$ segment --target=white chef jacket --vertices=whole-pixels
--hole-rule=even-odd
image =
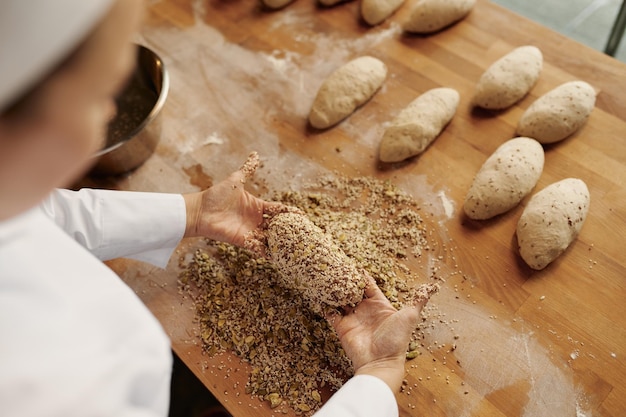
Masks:
[[[169,341],[159,323],[129,287],[101,261],[118,257],[133,258],[164,267],[183,235],[185,228],[185,205],[181,195],[83,189],[79,191],[57,190],[39,207],[0,223],[0,414],[5,417],[78,416],[167,417],[172,360]],[[395,397],[387,385],[371,375],[351,378],[315,416],[396,417],[398,413]]]

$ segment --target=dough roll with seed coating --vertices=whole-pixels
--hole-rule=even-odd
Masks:
[[[287,212],[278,214],[269,219],[266,225],[267,254],[274,263],[283,286],[300,292],[313,312],[322,313],[329,307],[354,306],[362,300],[367,282],[366,274],[358,269],[354,261],[346,255],[330,236],[312,222],[305,214]]]
[[[469,14],[475,5],[476,0],[420,0],[415,3],[408,19],[404,25],[404,30],[408,32],[426,34],[436,32],[445,28],[462,19]]]
[[[506,109],[519,101],[526,96],[539,79],[543,64],[543,57],[541,51],[535,46],[528,45],[516,48],[496,61],[483,73],[476,86],[472,101],[474,105],[487,109],[498,110]]]
[[[382,162],[398,162],[422,153],[440,134],[456,113],[460,98],[459,93],[451,88],[434,88],[422,94],[401,111],[384,132],[379,151],[379,157]]]
[[[466,196],[463,207],[466,214],[470,219],[481,220],[488,219],[506,212],[516,206],[534,188],[542,173],[545,159],[543,147],[535,139],[519,137],[504,142],[484,163],[476,175]]]
[[[361,13],[364,20],[370,25],[376,25],[382,22],[390,16],[403,4],[405,0],[361,0]]]
[[[520,119],[516,130],[519,135],[533,138],[544,144],[554,143],[564,139],[580,129],[588,119],[595,106],[596,93],[593,87],[584,81],[572,81],[560,85],[537,99],[529,106]]]
[[[529,266],[536,270],[541,270],[562,254],[577,237],[587,216],[590,202],[590,196],[589,191],[584,181],[576,178],[567,178],[554,183],[546,187],[531,198],[519,219],[516,231],[520,255]]]

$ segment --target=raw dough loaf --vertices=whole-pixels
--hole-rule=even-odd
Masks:
[[[269,8],[274,9],[278,9],[284,7],[290,3],[294,1],[295,0],[262,0],[263,4]]]
[[[335,307],[354,306],[362,300],[367,282],[366,274],[357,269],[355,262],[344,253],[331,237],[310,221],[306,215],[298,213],[280,213],[269,219],[266,230],[267,244],[267,252],[277,269],[281,283],[284,287],[299,291],[314,313],[323,313],[327,307]]]
[[[485,162],[476,175],[465,199],[464,210],[469,219],[484,220],[505,212],[516,206],[535,186],[542,172],[544,164],[544,151],[540,143],[533,139],[523,137],[519,137],[507,141],[500,146],[496,150]]]
[[[516,231],[520,254],[526,263],[535,270],[541,270],[563,253],[578,235],[587,216],[590,199],[588,188],[582,180],[573,178],[568,178],[552,184],[542,190],[532,197],[522,214],[518,222]]]
[[[536,46],[523,46],[515,49],[492,64],[482,75],[476,87],[473,99],[473,104],[482,108],[498,110],[508,108],[523,98],[537,82],[542,68],[543,57],[541,52]]]
[[[449,26],[467,16],[475,5],[476,0],[419,0],[411,12],[409,19],[405,23],[403,27],[405,31],[424,34],[436,32]]]
[[[569,136],[581,128],[588,118],[594,107],[596,94],[592,86],[583,81],[572,81],[559,86],[540,97],[532,103],[522,116],[517,127],[517,134],[534,138],[545,144],[559,141]]]
[[[379,157],[382,162],[397,162],[419,154],[437,137],[454,116],[459,103],[459,94],[456,90],[449,88],[435,88],[424,93],[412,102],[403,110],[398,115],[390,124],[385,131],[380,146]]]
[[[378,59],[368,56],[364,56],[355,59],[345,64],[333,72],[323,83],[317,93],[310,112],[309,121],[312,126],[319,129],[327,128],[336,124],[351,114],[358,107],[370,99],[381,86],[387,75],[386,65]]]
[[[364,20],[371,25],[376,25],[382,22],[390,16],[403,4],[404,0],[362,0],[361,5],[361,13]]]

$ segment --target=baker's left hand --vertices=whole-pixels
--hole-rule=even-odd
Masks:
[[[280,210],[283,205],[279,203],[269,202],[256,197],[245,191],[244,186],[246,182],[254,173],[259,161],[257,153],[252,153],[244,165],[237,171],[224,180],[201,192],[184,194],[187,214],[187,222],[185,237],[205,237],[243,247],[246,234],[259,228],[263,220],[263,214],[272,211]]]

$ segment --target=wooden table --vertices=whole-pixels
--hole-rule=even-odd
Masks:
[[[626,416],[626,190],[626,65],[484,0],[479,1],[467,20],[433,36],[405,36],[398,25],[407,17],[410,1],[386,23],[372,29],[360,22],[358,1],[320,10],[311,0],[298,0],[283,10],[272,12],[261,9],[256,0],[153,0],[139,41],[161,54],[171,74],[171,91],[165,109],[161,142],[154,157],[126,178],[84,181],[87,185],[128,190],[186,192],[210,185],[238,167],[252,149],[258,151],[265,162],[250,192],[295,188],[321,171],[338,170],[347,175],[364,175],[390,179],[413,195],[437,219],[462,275],[451,275],[432,302],[447,318],[455,320],[456,351],[425,353],[407,366],[410,394],[397,394],[402,415],[455,416]],[[584,129],[569,139],[546,148],[546,166],[536,190],[564,177],[579,177],[589,185],[592,209],[578,239],[562,257],[540,273],[530,270],[515,252],[514,229],[523,205],[496,219],[482,223],[466,221],[461,212],[462,201],[476,171],[498,144],[513,136],[517,120],[533,100],[562,82],[582,78],[598,90],[597,105]],[[175,352],[235,417],[274,415],[267,405],[243,393],[247,367],[230,354],[211,358],[202,354],[190,301],[177,292],[178,258],[190,252],[197,241],[183,242],[165,271],[125,259],[110,262],[110,266],[138,293],[170,334]],[[455,118],[433,145],[418,159],[382,169],[377,162],[377,149],[384,124],[424,90],[442,85],[459,90],[462,99]],[[329,73],[347,60],[367,53],[386,62],[390,74],[382,90],[369,103],[336,128],[317,133],[307,128],[306,116],[318,86]],[[472,111],[468,102],[479,75],[495,60],[513,48],[526,43],[541,48],[546,62],[540,79],[530,95],[510,110],[494,114]],[[449,328],[427,336],[440,343],[453,343]],[[224,367],[234,370],[227,379]]]

